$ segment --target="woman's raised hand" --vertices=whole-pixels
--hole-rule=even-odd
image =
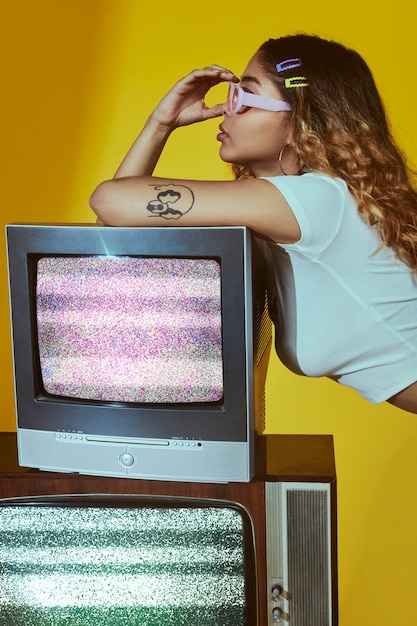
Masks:
[[[174,86],[161,101],[147,120],[141,132],[124,158],[115,175],[114,179],[129,178],[136,178],[142,176],[151,176],[162,152],[169,135],[176,128],[219,116],[224,113],[225,103],[217,104],[208,108],[204,100],[208,91],[217,84],[224,82],[238,82],[238,78],[230,71],[218,65],[213,65],[203,69],[195,70],[177,82]],[[115,194],[110,193],[103,194],[112,202],[119,200],[118,191],[121,187],[120,183],[115,190]],[[98,190],[95,191],[91,201],[98,202]],[[107,184],[107,188],[113,189],[112,185]],[[132,196],[136,198],[135,191]]]
[[[165,128],[172,129],[217,117],[223,114],[225,104],[221,103],[208,107],[205,102],[205,96],[212,87],[222,82],[239,82],[234,73],[218,65],[212,65],[208,67],[195,70],[177,82],[174,86],[161,101],[151,115],[152,120]]]

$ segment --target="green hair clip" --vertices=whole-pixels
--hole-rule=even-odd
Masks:
[[[286,78],[285,81],[285,88],[305,87],[309,85],[305,76],[296,76],[294,77]]]

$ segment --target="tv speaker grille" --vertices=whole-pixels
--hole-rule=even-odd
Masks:
[[[272,323],[269,317],[268,309],[267,296],[265,292],[257,299],[255,313],[256,319],[255,323],[256,329],[255,336],[256,340],[255,353],[255,360],[257,366],[261,361],[265,351],[268,347],[270,343],[272,335]]]
[[[291,623],[295,626],[326,626],[330,625],[329,594],[329,569],[330,557],[329,552],[328,495],[326,490],[287,490],[288,550],[288,585],[291,596]]]
[[[265,396],[265,385],[272,339],[272,323],[269,317],[267,299],[266,293],[263,293],[258,299],[256,303],[255,316],[255,332],[254,336],[255,340],[254,353],[254,380],[255,396],[254,400],[255,406],[255,431],[259,434],[263,433],[265,429],[266,399]]]

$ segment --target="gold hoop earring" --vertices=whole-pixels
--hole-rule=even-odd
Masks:
[[[283,168],[282,162],[283,160],[283,155],[285,148],[289,147],[291,145],[289,144],[285,144],[280,151],[278,159],[279,164],[281,171],[284,176],[286,176],[288,175]]]

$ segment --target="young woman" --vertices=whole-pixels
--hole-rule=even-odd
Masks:
[[[390,133],[385,113],[370,70],[358,54],[334,42],[307,35],[295,35],[265,42],[250,60],[240,80],[231,71],[216,65],[193,71],[178,82],[156,107],[112,180],[101,183],[91,196],[91,206],[102,223],[117,226],[183,226],[246,225],[263,238],[270,271],[269,305],[276,328],[276,349],[283,362],[295,372],[311,376],[327,376],[356,390],[374,404],[385,401],[417,414],[417,192],[413,189],[406,165]],[[199,181],[156,178],[151,175],[167,140],[173,129],[223,115],[219,128],[220,157],[234,166],[235,181]],[[207,107],[203,99],[210,88],[223,81],[230,82],[229,102]]]

